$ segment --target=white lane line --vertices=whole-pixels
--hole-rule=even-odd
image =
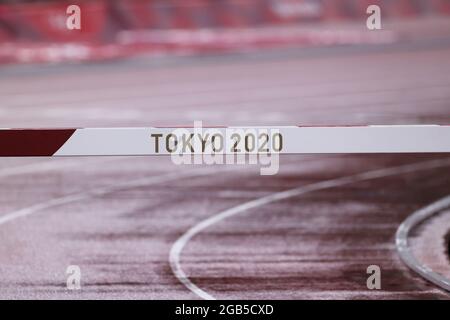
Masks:
[[[424,170],[443,167],[450,165],[450,159],[444,159],[434,160],[382,169],[370,171],[358,174],[320,182],[276,193],[250,201],[223,211],[215,215],[200,222],[192,227],[179,238],[172,246],[169,256],[169,262],[173,273],[180,282],[191,291],[201,298],[207,300],[215,300],[213,296],[200,288],[192,282],[181,267],[181,253],[188,242],[197,235],[207,228],[223,220],[248,210],[274,202],[286,199],[304,194],[329,188],[337,187],[357,182],[413,172],[420,170]]]
[[[92,159],[86,160],[77,159],[65,160],[67,159],[61,160],[57,159],[60,161],[48,161],[36,162],[0,169],[0,177],[4,178],[7,177],[25,174],[33,174],[41,172],[52,171],[89,164],[94,163],[101,163],[105,162],[114,161],[118,159],[105,159],[97,160],[99,159],[90,160]]]
[[[140,186],[146,186],[189,177],[197,177],[211,174],[218,171],[214,171],[201,169],[199,170],[194,170],[187,172],[177,172],[153,176],[146,178],[142,178],[117,184],[113,186],[98,188],[79,193],[56,198],[5,214],[0,217],[0,225],[2,225],[13,220],[31,215],[42,210],[57,206],[63,205],[94,197],[101,196],[122,190],[133,188]]]
[[[104,195],[118,191],[133,188],[140,186],[146,186],[164,182],[174,181],[173,180],[191,177],[198,177],[210,175],[219,172],[213,168],[209,170],[201,169],[202,168],[185,172],[179,171],[172,173],[137,179],[123,183],[101,188],[97,188],[79,193],[56,198],[5,214],[5,215],[0,216],[0,225],[18,218],[28,216],[42,210],[57,206],[63,205],[90,198]],[[14,174],[27,173],[32,173],[30,167],[37,169],[33,163],[28,166],[26,165],[18,167]],[[226,167],[220,170],[223,172],[232,171],[235,167]],[[122,157],[114,159],[101,161],[102,162],[113,161],[119,159],[123,159]],[[41,170],[50,170],[53,168],[49,167],[50,168],[41,168]],[[304,161],[314,161],[314,157]],[[65,167],[64,165],[57,168]],[[67,166],[71,166],[71,164],[67,164]],[[0,170],[0,177],[2,172]],[[7,175],[8,171],[4,174]],[[93,162],[99,162],[94,160]]]
[[[445,290],[450,292],[450,279],[447,278],[431,269],[417,260],[409,246],[408,239],[410,231],[425,220],[440,212],[441,211],[450,207],[450,195],[433,203],[411,214],[399,227],[396,234],[396,242],[397,250],[402,260],[408,267],[416,272],[424,278]]]
[[[93,164],[100,164],[124,160],[128,158],[127,156],[113,156],[106,158],[104,157],[100,158],[96,157],[97,158],[92,159],[92,157],[77,157],[72,159],[54,158],[51,160],[39,162],[33,162],[25,164],[0,169],[0,177],[4,178],[18,175],[29,174],[33,174],[50,171],[54,171],[67,168],[76,167]]]

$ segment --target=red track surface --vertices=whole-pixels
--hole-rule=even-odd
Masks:
[[[438,159],[450,159],[445,155],[312,155],[283,157],[279,175],[261,177],[256,167],[177,167],[167,158],[0,159],[0,217],[16,217],[0,225],[0,298],[199,298],[178,281],[169,266],[169,252],[174,242],[192,226],[229,208],[276,192],[378,169]],[[303,52],[281,51],[263,57],[254,55],[184,59],[156,64],[146,61],[99,65],[47,67],[33,69],[9,68],[0,77],[0,127],[170,126],[183,124],[192,125],[194,120],[203,120],[205,125],[379,124],[449,123],[450,106],[450,49],[442,45],[425,49],[415,46],[377,50],[316,49]],[[191,281],[201,289],[218,298],[448,298],[448,294],[437,289],[409,271],[399,260],[395,251],[394,236],[397,227],[411,212],[448,194],[450,187],[450,167],[442,167],[350,183],[342,186],[326,188],[248,210],[210,226],[187,243],[181,255],[181,266]],[[82,289],[76,292],[66,291],[66,267],[72,264],[80,265],[82,273]],[[366,267],[376,263],[382,267],[382,291],[371,291],[366,288]]]

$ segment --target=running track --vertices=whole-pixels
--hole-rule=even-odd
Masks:
[[[261,177],[257,167],[176,167],[167,158],[0,159],[0,298],[143,298],[147,299],[204,298],[319,298],[449,298],[448,294],[435,288],[407,269],[397,257],[394,240],[396,228],[412,212],[447,195],[450,189],[450,157],[443,155],[307,155],[283,157],[279,175]],[[155,62],[142,60],[99,65],[5,68],[0,77],[0,127],[71,127],[192,125],[194,120],[202,120],[206,125],[379,124],[448,123],[450,107],[450,48],[444,45],[411,47],[387,47],[373,51],[369,49],[285,50],[268,54],[162,60]],[[366,287],[366,267],[376,263],[382,267],[382,291],[369,291]],[[82,290],[74,292],[65,289],[67,265],[80,265],[82,273]]]

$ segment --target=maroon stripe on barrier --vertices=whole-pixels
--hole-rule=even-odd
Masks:
[[[11,129],[0,130],[0,156],[5,157],[14,157],[19,156],[23,157],[30,156],[51,156],[57,152],[68,139],[72,136],[76,129],[65,129],[43,130]]]

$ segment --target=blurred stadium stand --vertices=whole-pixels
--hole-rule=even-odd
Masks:
[[[450,15],[450,0],[108,0],[78,1],[10,1],[0,1],[0,62],[27,62],[81,60],[114,58],[143,53],[162,53],[172,50],[178,50],[183,52],[229,50],[242,47],[312,43],[317,34],[301,32],[295,27],[305,25],[363,20],[367,18],[366,9],[370,4],[378,4],[382,9],[383,19],[439,15]],[[66,30],[66,7],[71,4],[78,4],[82,11],[82,30]],[[328,39],[316,41],[330,43],[334,41],[343,43],[362,40],[355,32],[344,36],[341,32],[333,39],[331,35],[327,34]],[[374,40],[369,37],[369,42]]]

